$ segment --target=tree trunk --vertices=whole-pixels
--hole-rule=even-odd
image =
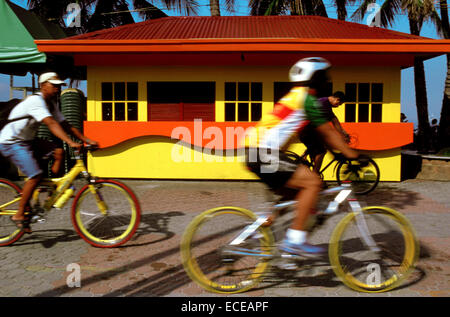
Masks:
[[[430,146],[432,142],[431,128],[429,122],[428,107],[426,85],[424,66],[422,57],[414,57],[414,75],[415,93],[418,122],[418,135],[417,150],[420,152],[427,153],[431,149]],[[409,23],[411,34],[416,35],[420,35],[420,31],[422,25],[421,21],[416,21],[409,16]]]
[[[416,104],[418,120],[418,151],[426,153],[431,149],[430,146],[432,142],[432,138],[429,120],[426,85],[424,66],[422,58],[416,57],[414,59],[414,78],[416,97]]]
[[[447,54],[447,74],[445,82],[444,90],[442,107],[440,117],[439,128],[438,132],[439,138],[439,143],[440,147],[450,147],[450,54]],[[450,39],[450,25],[449,20],[447,3],[448,1],[444,0],[440,0],[441,21],[442,21],[443,34],[445,39]]]
[[[450,147],[450,54],[447,54],[447,74],[445,83],[443,100],[440,118],[438,134],[439,136],[439,143],[440,147]]]
[[[221,15],[220,12],[219,0],[210,0],[210,8],[211,16],[219,16]]]
[[[338,19],[339,20],[345,21],[347,14],[346,7],[347,1],[345,0],[335,0],[335,3],[337,7],[337,11]]]

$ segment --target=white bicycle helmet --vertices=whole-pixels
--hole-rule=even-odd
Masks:
[[[316,73],[321,71],[325,72],[332,66],[326,59],[319,57],[311,57],[305,58],[300,60],[293,65],[290,69],[289,74],[289,80],[292,82],[303,83],[307,83],[311,81]]]

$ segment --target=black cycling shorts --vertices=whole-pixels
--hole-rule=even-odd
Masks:
[[[299,136],[300,141],[305,145],[310,155],[313,157],[320,154],[324,154],[328,151],[327,150],[321,137],[315,129],[310,125],[308,125],[301,133]]]
[[[298,165],[294,160],[283,153],[275,150],[256,148],[247,148],[245,154],[245,161],[248,169],[254,173],[266,184],[273,190],[282,189],[296,170]]]

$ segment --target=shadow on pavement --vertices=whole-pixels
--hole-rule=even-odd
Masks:
[[[130,281],[129,285],[114,290],[102,296],[166,296],[175,290],[192,282],[185,272],[182,264],[172,266],[161,265],[161,269],[168,268],[159,272],[150,277],[136,282]],[[358,197],[368,205],[380,205],[402,209],[406,206],[415,206],[420,194],[410,191],[391,187],[387,185],[366,196]],[[147,214],[142,216],[141,225],[135,238],[157,232],[165,234],[163,238],[142,244],[134,243],[135,239],[128,243],[122,248],[137,247],[143,245],[151,244],[172,238],[176,234],[168,230],[168,225],[175,217],[185,215],[181,212],[175,211],[173,212],[156,214]],[[174,247],[163,250],[158,253],[150,255],[107,272],[101,272],[82,280],[83,287],[102,281],[111,279],[121,274],[154,264],[179,253],[180,251],[178,243]],[[318,276],[300,276],[293,280],[291,276],[287,276],[287,281],[291,283],[296,287],[323,286],[331,288],[342,284],[336,278],[331,268],[327,268]],[[54,289],[35,295],[39,297],[58,296],[74,291],[65,285]],[[268,285],[258,289],[262,289],[284,284],[286,280],[276,278]],[[409,286],[418,282],[427,274],[419,268],[417,277],[406,285]],[[421,253],[421,257],[427,257],[430,253],[424,248]]]
[[[59,229],[37,230],[33,229],[33,231],[30,235],[26,235],[17,242],[12,245],[12,247],[36,244],[41,244],[45,248],[50,248],[59,243],[69,242],[81,239],[81,237],[73,230]]]
[[[367,206],[378,206],[389,207],[401,211],[407,208],[407,207],[416,206],[418,201],[421,199],[418,193],[413,191],[402,189],[397,188],[386,183],[381,186],[377,187],[374,191],[366,195],[357,196],[357,198]]]
[[[157,243],[169,239],[175,235],[175,233],[168,230],[169,221],[174,217],[179,216],[183,216],[184,213],[176,211],[165,213],[156,213],[146,214],[142,215],[141,220],[139,227],[131,241],[130,242],[118,248],[126,248],[147,245]],[[161,238],[150,242],[142,243],[133,243],[141,236],[150,234],[153,233],[157,233],[165,235]]]
[[[182,265],[178,266],[164,271],[150,278],[140,282],[131,284],[121,289],[114,291],[114,295],[108,294],[103,296],[125,295],[129,296],[134,294],[127,294],[123,292],[136,290],[137,287],[141,287],[145,284],[155,281],[156,285],[164,288],[167,287],[164,291],[159,294],[152,292],[155,296],[167,294],[168,291],[178,288],[180,285],[172,275],[175,272],[181,271],[176,274],[184,277],[181,286],[191,281],[184,272]],[[84,287],[88,285],[108,279],[110,279],[125,272],[131,271],[161,260],[179,252],[178,244],[176,247],[164,251],[141,259],[120,267],[116,268],[112,271],[104,272],[95,275],[82,280],[83,286]],[[65,285],[36,295],[38,297],[45,297],[62,295],[74,291]],[[152,284],[145,288],[153,288]],[[165,278],[165,280],[160,280],[160,278]],[[139,290],[140,293],[143,290]]]

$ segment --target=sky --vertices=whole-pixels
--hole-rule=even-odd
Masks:
[[[445,55],[425,61],[425,73],[426,77],[429,115],[430,122],[434,117],[439,120],[442,103],[444,84],[447,69]],[[412,66],[401,71],[401,111],[406,114],[408,121],[414,123],[417,128],[417,112],[415,104],[414,73]],[[238,15],[242,16],[249,15],[248,0],[235,0],[236,5],[233,12],[226,12],[223,5],[221,11],[221,15]],[[9,99],[9,85],[10,79],[9,75],[0,74],[0,101],[4,101]],[[409,28],[408,21],[405,15],[401,15],[390,29],[401,32],[409,33]],[[439,37],[434,26],[431,22],[426,22],[421,32],[421,36],[438,39]],[[27,86],[31,87],[31,75],[25,76],[14,76],[14,86]],[[199,15],[204,16],[210,15],[209,8],[209,0],[199,0]],[[325,0],[324,2],[327,8],[327,13],[330,18],[336,18],[336,14],[335,9],[332,5],[333,0]],[[27,0],[13,0],[11,1],[25,8],[27,7]],[[353,5],[346,8],[350,16],[356,10],[357,6]],[[86,82],[81,82],[78,88],[86,93]],[[164,10],[170,16],[180,15],[179,12]],[[22,93],[16,91],[12,97],[22,97]],[[136,13],[133,13],[135,20],[140,21]],[[154,1],[158,7],[159,1]],[[383,1],[377,1],[379,4]],[[361,22],[365,24],[365,20]]]

